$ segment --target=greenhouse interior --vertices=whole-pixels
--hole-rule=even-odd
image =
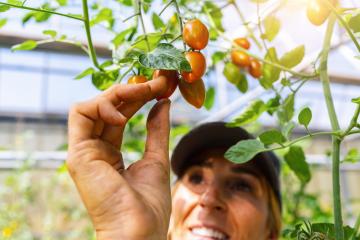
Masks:
[[[252,114],[252,119],[239,124],[255,136],[271,129],[284,129],[285,125],[277,118],[277,113],[256,109],[249,113],[249,105],[260,98],[262,105],[279,96],[281,106],[286,104],[287,96],[297,93],[292,108],[278,111],[292,111],[289,122],[294,121],[288,141],[304,137],[297,144],[304,150],[310,174],[308,181],[299,180],[291,165],[284,161],[287,152],[286,143],[272,142],[281,164],[282,220],[282,235],[278,239],[297,239],[286,235],[286,229],[291,229],[298,224],[323,222],[334,223],[332,141],[333,123],[329,116],[321,70],[324,53],[324,36],[328,33],[327,22],[319,26],[313,25],[306,16],[307,1],[317,0],[222,0],[206,1],[184,0],[159,1],[153,0],[105,0],[77,1],[73,0],[5,1],[0,2],[0,197],[0,239],[97,239],[89,217],[66,167],[68,140],[68,110],[76,103],[86,101],[99,95],[104,89],[95,85],[91,75],[96,71],[89,45],[93,46],[99,63],[112,62],[119,74],[126,78],[136,71],[125,71],[130,66],[117,61],[127,54],[126,50],[136,45],[136,37],[148,33],[166,33],[171,28],[171,41],[162,37],[157,40],[172,43],[182,51],[181,32],[172,22],[186,21],[199,17],[210,29],[210,40],[206,48],[201,51],[207,62],[207,72],[202,78],[206,88],[205,106],[198,109],[187,103],[178,88],[171,97],[171,109],[170,154],[181,137],[195,127],[207,122],[220,121],[237,123],[245,113]],[[337,10],[333,5],[329,11],[335,23],[328,51],[327,75],[330,81],[332,99],[340,130],[347,129],[359,109],[360,77],[360,2],[353,0],[339,0]],[[246,91],[229,80],[225,70],[229,60],[226,49],[230,47],[228,39],[247,36],[251,44],[251,54],[265,60],[264,67],[269,65],[269,48],[275,48],[279,57],[299,46],[305,46],[303,55],[298,64],[283,69],[278,80],[265,87],[259,80],[247,74]],[[360,126],[358,121],[352,134],[342,138],[340,152],[340,175],[342,219],[344,226],[349,226],[359,233],[360,217],[360,189],[357,185],[360,181]],[[146,134],[146,116],[156,100],[150,102],[134,116],[124,134],[122,152],[127,165],[141,158]],[[73,19],[83,17],[84,3],[88,4],[90,19],[92,43],[89,44],[89,36],[83,20]],[[298,116],[304,108],[311,109],[312,117],[307,124],[299,124]],[[21,44],[29,40],[38,43],[30,49],[21,48]],[[123,31],[133,26],[135,37],[125,35]],[[90,67],[92,72],[78,80],[79,74]],[[142,4],[147,7],[135,14],[137,6]],[[160,19],[162,27],[155,24],[154,15]],[[178,3],[179,12],[168,3]],[[344,239],[358,239],[355,231],[353,237]],[[180,31],[180,37],[175,40],[176,33]],[[121,43],[114,43],[120,35]],[[301,77],[317,73],[311,78]],[[331,133],[317,136],[317,132]],[[50,14],[49,11],[68,15]],[[220,26],[222,30],[215,29],[214,25]],[[272,37],[269,31],[275,31]]]

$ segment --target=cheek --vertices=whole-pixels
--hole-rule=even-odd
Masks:
[[[245,200],[240,201],[232,202],[229,205],[229,215],[232,228],[232,236],[234,236],[234,239],[246,239],[250,240],[254,239],[265,239],[268,234],[268,228],[267,224],[268,214],[268,209],[265,203],[261,202],[252,202]]]
[[[172,204],[172,217],[175,225],[176,225],[184,221],[191,211],[196,203],[197,196],[182,185],[178,186],[178,187],[173,195]]]

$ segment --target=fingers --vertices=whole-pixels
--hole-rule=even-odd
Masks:
[[[170,100],[165,99],[158,102],[152,109],[149,114],[147,124],[147,129],[148,133],[146,143],[144,158],[145,160],[148,159],[160,161],[168,169],[169,147],[169,142],[170,122],[169,117],[170,104]]]
[[[120,131],[116,131],[115,136],[111,136],[111,139],[120,138],[123,129],[128,119],[140,108],[148,101],[153,99],[160,94],[166,91],[167,84],[165,77],[160,77],[146,83],[139,84],[123,85],[119,84],[111,87],[98,97],[89,101],[75,105],[70,111],[69,116],[69,144],[71,145],[93,137],[99,135],[98,128],[94,126],[98,120],[102,120],[105,124],[103,129],[110,129],[106,125],[117,126]],[[119,112],[116,107],[124,102],[129,103],[140,102],[126,107]]]

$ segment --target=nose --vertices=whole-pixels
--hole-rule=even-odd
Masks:
[[[206,189],[205,188],[202,194],[201,194],[199,199],[199,203],[201,207],[208,208],[212,210],[222,211],[226,209],[226,205],[221,196],[221,192],[219,188],[213,184],[209,185],[208,185]]]

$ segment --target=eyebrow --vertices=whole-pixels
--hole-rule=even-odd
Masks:
[[[258,178],[260,174],[259,173],[259,172],[254,169],[253,168],[248,166],[240,165],[241,166],[236,166],[231,168],[231,171],[235,173],[244,173],[252,175]]]

